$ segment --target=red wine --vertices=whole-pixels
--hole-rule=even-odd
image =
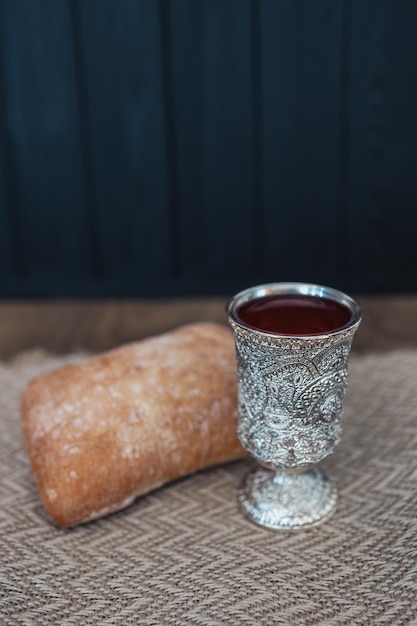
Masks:
[[[331,299],[297,294],[278,294],[269,295],[251,300],[241,305],[237,311],[237,318],[247,325],[259,330],[282,335],[310,335],[330,333],[343,328],[350,322],[353,316],[349,308]]]

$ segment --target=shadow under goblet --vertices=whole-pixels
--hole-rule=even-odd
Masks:
[[[245,478],[238,492],[238,502],[248,518],[261,526],[276,530],[297,530],[314,526],[329,518],[337,506],[337,488],[316,465],[333,451],[341,436],[341,420],[348,379],[348,359],[352,340],[362,318],[361,308],[352,298],[334,289],[305,283],[274,283],[250,288],[234,296],[227,304],[227,311],[234,334],[237,358],[238,386],[238,434],[243,446],[260,463]]]

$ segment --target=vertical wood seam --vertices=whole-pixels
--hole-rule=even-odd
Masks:
[[[349,226],[350,192],[351,140],[350,131],[351,109],[351,88],[352,78],[351,74],[352,16],[352,0],[342,0],[341,19],[340,70],[339,139],[339,180],[340,192],[338,212],[339,247],[338,264],[338,273],[340,280],[343,284],[348,284],[350,275],[349,254]]]
[[[262,95],[261,39],[261,9],[260,0],[251,0],[250,9],[250,66],[251,88],[252,120],[252,159],[253,181],[253,214],[254,258],[253,262],[255,273],[260,275],[264,270],[264,260],[263,256],[264,244],[264,217],[263,142]]]
[[[161,61],[162,95],[163,101],[162,106],[164,122],[164,130],[166,158],[166,169],[168,196],[168,214],[170,235],[171,271],[173,277],[180,277],[183,272],[183,263],[181,246],[180,201],[179,192],[177,139],[175,121],[174,74],[172,56],[172,24],[169,0],[159,0],[158,8],[160,39]]]
[[[99,226],[97,210],[97,202],[94,190],[94,160],[92,144],[92,136],[86,74],[84,68],[84,53],[82,39],[79,0],[69,0],[70,27],[72,36],[75,80],[76,84],[76,92],[80,137],[82,172],[82,178],[84,190],[85,209],[89,244],[89,259],[92,277],[100,277],[104,275],[104,266],[99,234]]]
[[[0,139],[2,147],[3,159],[3,168],[6,202],[7,204],[5,212],[10,231],[11,244],[10,247],[13,274],[17,277],[27,275],[27,269],[25,261],[24,248],[22,237],[22,228],[21,211],[18,190],[18,179],[16,169],[16,162],[12,139],[6,127],[7,101],[6,76],[7,69],[6,64],[7,55],[5,54],[6,24],[6,20],[3,14],[0,18]],[[3,3],[0,7],[2,14],[6,10]]]

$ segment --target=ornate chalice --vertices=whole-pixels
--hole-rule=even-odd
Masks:
[[[340,439],[342,411],[348,379],[348,359],[352,340],[362,318],[361,308],[353,299],[339,291],[327,287],[302,283],[276,283],[252,287],[239,293],[228,301],[227,310],[236,345],[238,381],[238,434],[243,446],[260,463],[244,479],[238,491],[238,501],[247,517],[261,526],[276,530],[297,530],[314,526],[329,518],[336,508],[337,492],[335,484],[315,465],[332,453]]]

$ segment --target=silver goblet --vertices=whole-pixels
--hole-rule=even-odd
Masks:
[[[238,501],[247,517],[261,526],[276,530],[294,530],[307,528],[323,522],[334,512],[337,501],[337,488],[322,471],[315,467],[317,463],[332,453],[341,436],[341,420],[348,379],[347,363],[353,337],[360,323],[362,315],[361,308],[352,298],[334,289],[305,283],[275,283],[250,288],[237,294],[227,303],[227,312],[234,334],[237,358],[238,386],[238,434],[243,446],[260,463],[245,478],[238,492]],[[252,301],[266,296],[323,298],[345,308],[348,314],[348,322],[341,327],[317,334],[283,334],[262,330],[243,321],[239,315],[239,310]]]

